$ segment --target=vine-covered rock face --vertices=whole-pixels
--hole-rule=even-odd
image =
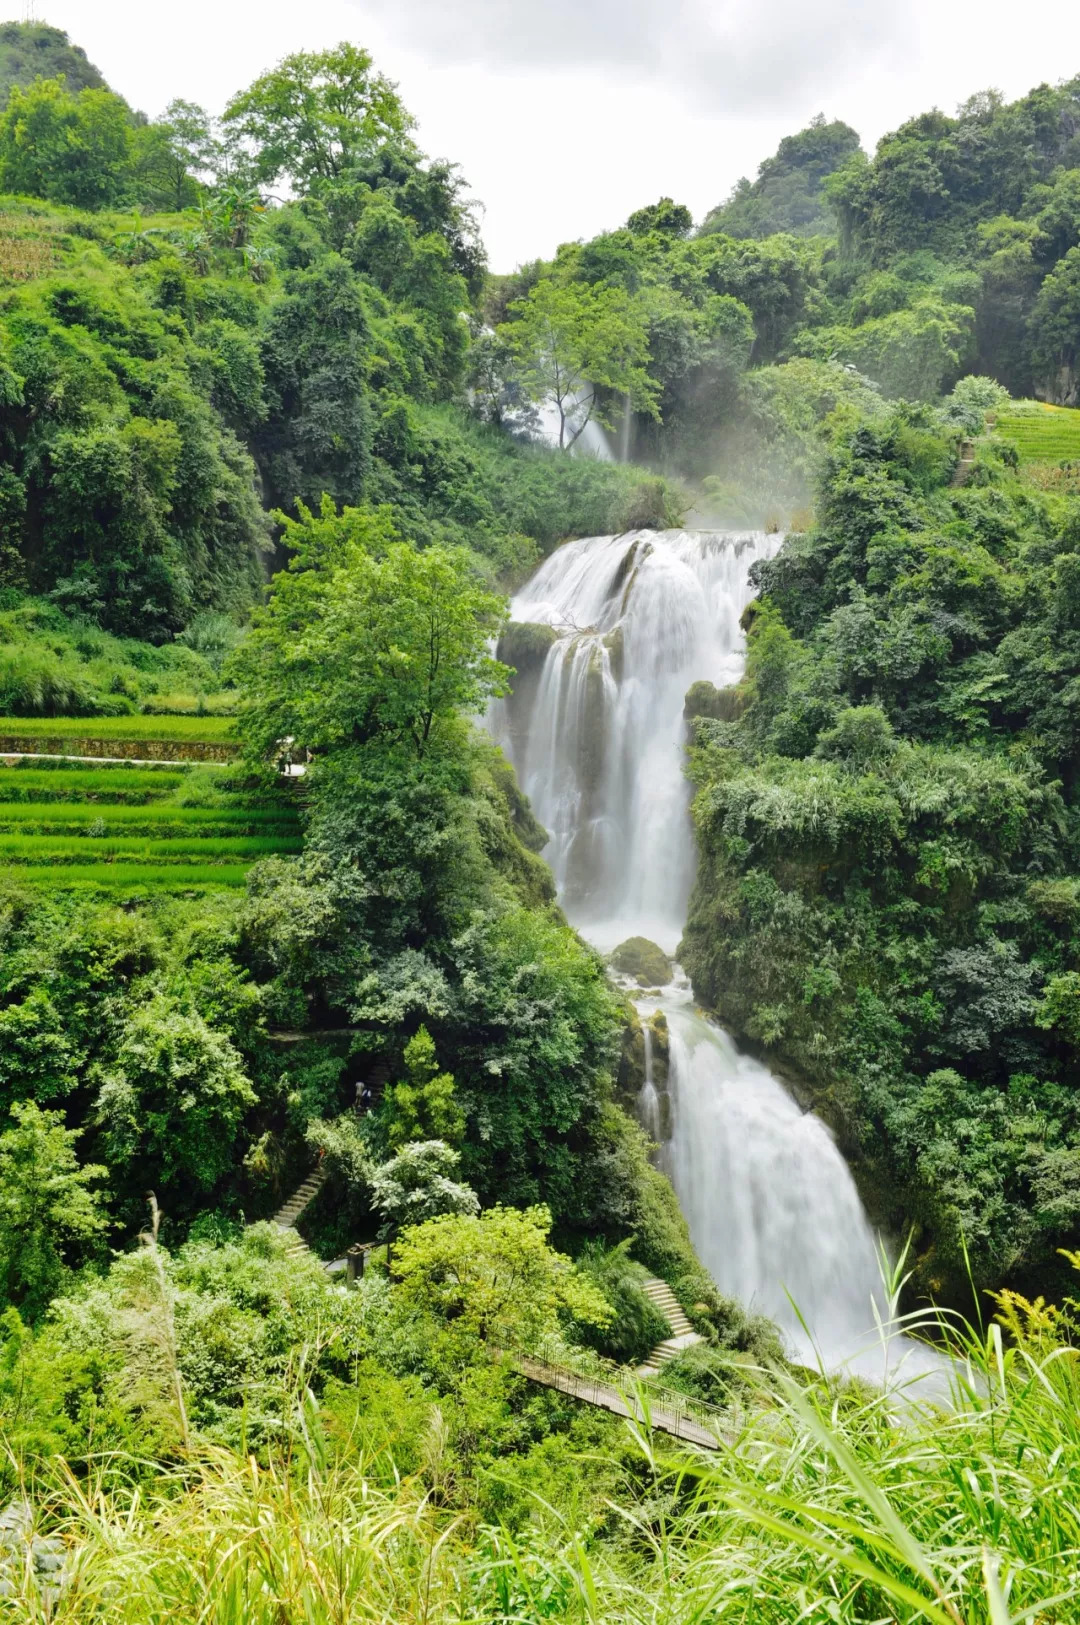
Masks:
[[[609,959],[612,969],[635,980],[640,987],[660,987],[670,982],[673,974],[672,963],[668,957],[655,943],[641,936],[635,936],[627,939],[614,950]]]

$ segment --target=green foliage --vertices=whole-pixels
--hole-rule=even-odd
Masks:
[[[421,757],[438,746],[460,710],[476,710],[504,687],[504,669],[485,652],[502,619],[503,601],[470,579],[469,561],[461,551],[435,545],[422,553],[397,539],[385,512],[348,508],[339,516],[327,498],[317,518],[306,510],[285,531],[294,555],[290,569],[277,577],[274,595],[235,657],[232,669],[246,690],[239,722],[251,751],[264,758],[275,755],[287,736],[306,748],[323,750],[348,745],[401,746]]]
[[[495,1349],[532,1349],[557,1330],[563,1314],[596,1326],[608,1324],[612,1312],[600,1291],[563,1256],[548,1246],[551,1216],[543,1206],[521,1210],[496,1206],[479,1215],[442,1215],[408,1231],[395,1247],[393,1270],[403,1307],[437,1317],[455,1336],[492,1345]]]
[[[83,48],[72,44],[64,31],[44,23],[12,21],[0,24],[0,99],[5,102],[13,85],[28,87],[36,80],[63,77],[68,88],[75,93],[85,89],[107,89],[105,82],[99,71],[88,59]]]
[[[163,641],[202,608],[236,610],[246,608],[258,579],[267,526],[254,492],[252,460],[197,386],[202,371],[203,347],[162,293],[191,299],[191,286],[179,265],[145,274],[111,260],[100,245],[69,238],[68,268],[11,292],[3,314],[4,350],[9,366],[0,417],[6,462],[6,571],[38,590],[51,590],[67,607],[114,630]],[[62,230],[72,223],[64,216],[52,225]]]
[[[658,203],[635,211],[627,221],[627,230],[635,234],[648,234],[654,232],[665,232],[680,238],[688,236],[693,225],[693,218],[690,210],[685,205],[677,204],[669,197],[662,197]]]
[[[104,1283],[59,1306],[55,1319],[32,1336],[9,1313],[0,1358],[0,1413],[16,1454],[11,1480],[33,1460],[30,1547],[59,1527],[80,1559],[58,1607],[109,1611],[122,1624],[167,1616],[272,1625],[286,1605],[316,1618],[329,1595],[358,1622],[519,1618],[683,1624],[714,1609],[718,1591],[735,1625],[767,1618],[792,1625],[812,1609],[844,1625],[875,1617],[1002,1621],[1071,1607],[1073,1597],[1062,1567],[1077,1545],[1067,1489],[1076,1471],[1077,1399],[1071,1311],[1002,1294],[989,1329],[933,1321],[961,1363],[942,1404],[914,1401],[902,1383],[884,1391],[802,1375],[763,1380],[751,1363],[738,1367],[738,1404],[731,1405],[724,1362],[710,1351],[681,1356],[673,1373],[686,1393],[704,1387],[721,1400],[722,1448],[687,1458],[658,1431],[626,1428],[561,1396],[523,1389],[482,1357],[463,1362],[439,1391],[399,1365],[406,1356],[392,1306],[401,1289],[366,1280],[361,1294],[338,1294],[311,1261],[289,1256],[267,1226],[230,1241],[190,1244],[178,1254],[118,1260]],[[39,1612],[50,1576],[28,1563],[10,1567],[13,1607]],[[87,1438],[124,1454],[124,1476],[84,1463]],[[190,1444],[180,1449],[177,1392],[191,1415]],[[177,1352],[180,1390],[162,1378],[166,1348]],[[307,1335],[301,1370],[290,1371],[287,1354]]]
[[[861,149],[857,132],[839,120],[828,122],[819,114],[803,131],[782,140],[775,154],[760,164],[756,181],[740,180],[725,203],[709,212],[702,227],[703,233],[721,232],[732,237],[764,238],[781,232],[804,236],[831,234],[835,228],[823,188],[824,181]]]
[[[220,156],[209,115],[197,104],[178,98],[170,102],[162,118],[148,125],[135,126],[135,160],[138,193],[145,206],[178,212],[201,202],[201,189],[197,177],[216,168]]]
[[[961,305],[947,305],[936,300],[920,300],[907,309],[870,319],[855,327],[825,327],[810,330],[799,337],[799,349],[821,360],[839,358],[878,384],[888,397],[928,401],[937,398],[960,371],[967,349],[975,312]]]
[[[1076,337],[1080,318],[1080,247],[1072,247],[1042,284],[1032,317],[1033,359],[1035,366],[1049,377],[1056,373],[1065,377],[1063,398],[1071,405],[1076,405],[1080,395],[1077,373],[1080,362],[1080,340]]]
[[[849,240],[865,247],[878,263],[894,253],[926,248],[952,254],[970,243],[979,223],[1004,214],[1015,214],[1059,166],[1070,168],[1077,158],[1070,119],[1078,95],[1075,79],[1052,89],[1042,86],[1010,105],[993,91],[974,96],[951,118],[937,110],[907,122],[880,143],[872,163],[851,159],[826,186]]]
[[[371,1171],[372,1202],[384,1218],[387,1232],[392,1235],[444,1214],[475,1215],[479,1210],[479,1202],[473,1190],[451,1177],[458,1171],[458,1153],[441,1139],[431,1139],[404,1144],[395,1156]]]
[[[368,326],[360,288],[344,259],[330,254],[310,268],[287,272],[283,292],[268,316],[262,349],[267,395],[267,420],[259,435],[260,449],[267,468],[272,494],[281,505],[290,508],[298,502],[316,506],[324,494],[336,502],[356,502],[362,494],[370,466],[371,409],[367,387]]]
[[[1073,678],[1072,546],[1059,509],[1034,497],[1005,461],[984,461],[984,487],[945,486],[951,459],[925,419],[907,409],[839,435],[819,489],[819,525],[758,569],[763,598],[749,616],[749,659],[737,721],[698,720],[693,765],[702,864],[682,952],[698,990],[728,1023],[787,1058],[818,1086],[825,1107],[858,1152],[872,1204],[897,1224],[917,1223],[919,1284],[960,1294],[969,1262],[977,1282],[1044,1275],[1073,1223],[1073,1167],[1080,1130],[1071,1090],[1070,981],[1075,953],[1069,898],[1074,857],[1075,742],[1056,697]],[[958,398],[957,409],[982,414],[994,393],[980,382]]]
[[[983,432],[988,414],[992,411],[995,415],[1011,401],[1007,390],[993,379],[974,375],[969,375],[960,379],[942,404],[947,421],[955,423],[969,434],[977,435]]]
[[[537,282],[526,299],[511,305],[510,314],[516,318],[500,332],[519,368],[527,398],[552,405],[558,417],[560,449],[571,449],[593,416],[605,422],[605,414],[597,399],[597,388],[623,393],[637,409],[656,414],[655,389],[645,368],[648,341],[641,313],[623,289],[570,284],[561,287],[548,278]]]
[[[336,178],[391,137],[403,135],[413,124],[389,80],[372,70],[372,59],[366,51],[345,42],[327,51],[294,53],[230,101],[223,121],[253,145],[257,177],[271,184],[286,177],[304,192],[316,181]]]
[[[122,98],[103,88],[84,88],[71,93],[62,78],[38,79],[24,89],[14,84],[0,120],[0,188],[5,192],[35,196],[81,208],[110,207],[121,199],[133,153],[134,139],[129,108]]]
[[[244,1113],[256,1098],[238,1052],[225,1034],[211,1027],[201,1015],[162,995],[131,1014],[118,1036],[114,1061],[103,1079],[94,1111],[110,1161],[117,1166],[152,1168],[167,1186],[182,1181],[199,1194],[209,1192],[234,1163],[237,1132]]]
[[[610,1306],[611,1314],[606,1326],[591,1329],[583,1327],[583,1340],[593,1345],[601,1355],[628,1366],[640,1365],[659,1342],[671,1336],[671,1326],[640,1285],[647,1273],[642,1266],[635,1264],[628,1255],[632,1242],[628,1239],[610,1250],[596,1243],[586,1247],[578,1260],[578,1268],[594,1283]]]
[[[439,1071],[434,1042],[425,1027],[421,1026],[404,1048],[406,1080],[388,1085],[379,1113],[379,1126],[389,1149],[396,1153],[410,1141],[443,1141],[452,1147],[460,1144],[465,1128],[464,1115],[456,1102],[453,1074]]]
[[[104,1167],[92,1164],[80,1165],[74,1148],[79,1132],[65,1129],[62,1112],[41,1110],[31,1099],[11,1105],[12,1126],[0,1133],[0,1262],[5,1302],[31,1317],[40,1315],[64,1282],[66,1257],[72,1245],[91,1243],[107,1226],[102,1194],[91,1187],[108,1172]]]

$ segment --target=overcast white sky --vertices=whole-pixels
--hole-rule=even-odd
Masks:
[[[484,232],[494,270],[553,252],[557,243],[621,224],[632,210],[666,193],[689,205],[698,219],[788,134],[819,111],[855,125],[867,146],[915,112],[937,105],[949,111],[974,91],[995,85],[1012,98],[1040,82],[1080,76],[1080,0],[1045,0],[1023,7],[1010,0],[189,0],[167,7],[156,0],[36,0],[36,16],[69,31],[117,90],[152,116],[178,95],[220,111],[227,97],[289,51],[319,48],[346,37],[369,47],[419,121],[419,141],[430,154],[458,161],[484,208]],[[0,1],[0,15],[23,16],[22,0]]]

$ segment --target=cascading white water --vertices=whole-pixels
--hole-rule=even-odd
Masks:
[[[723,686],[739,678],[743,657],[739,617],[751,594],[747,575],[752,562],[775,550],[778,539],[758,532],[736,537],[703,532],[641,532],[571,541],[548,559],[512,603],[513,620],[550,626],[558,632],[538,675],[498,711],[495,732],[507,745],[534,810],[552,837],[547,853],[569,918],[598,946],[609,949],[634,932],[647,936],[671,953],[681,936],[694,869],[694,845],[688,814],[690,794],[684,775],[684,699],[690,683],[701,677]]]
[[[703,1262],[723,1290],[778,1322],[795,1348],[807,1355],[805,1323],[820,1354],[833,1366],[863,1351],[874,1323],[873,1304],[882,1298],[879,1256],[854,1183],[827,1128],[812,1112],[805,1112],[763,1064],[739,1051],[729,1035],[694,1010],[688,988],[671,987],[659,1003],[668,1023],[674,1131],[664,1160]]]
[[[513,696],[495,707],[490,721],[551,839],[546,850],[568,918],[604,951],[638,934],[673,952],[681,934],[694,871],[694,845],[684,767],[684,699],[691,682],[705,678],[720,687],[739,680],[745,658],[738,618],[752,594],[749,567],[775,550],[780,540],[764,533],[640,532],[568,542],[547,560],[512,602],[512,621],[532,623],[533,667],[521,667]],[[829,1363],[847,1359],[881,1373],[881,1349],[866,1355],[881,1280],[877,1249],[849,1170],[825,1125],[803,1112],[778,1080],[696,1010],[681,972],[670,987],[639,1002],[643,1016],[662,1009],[668,1025],[672,1134],[663,1154],[700,1255],[721,1289],[777,1319],[800,1352],[807,1352],[800,1315]],[[652,1033],[646,1029],[646,1079],[641,1112],[651,1133],[658,1134],[661,1115],[653,1074]]]

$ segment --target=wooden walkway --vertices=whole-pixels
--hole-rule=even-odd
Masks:
[[[641,1393],[628,1394],[611,1384],[582,1376],[566,1368],[524,1354],[514,1354],[510,1357],[515,1368],[530,1381],[557,1390],[583,1402],[635,1421],[706,1449],[715,1450],[732,1439],[721,1431],[720,1422],[725,1413],[718,1409],[689,1399],[683,1404],[680,1397],[669,1390],[654,1401],[647,1395],[647,1415]],[[704,1419],[715,1413],[715,1422],[711,1425]]]

